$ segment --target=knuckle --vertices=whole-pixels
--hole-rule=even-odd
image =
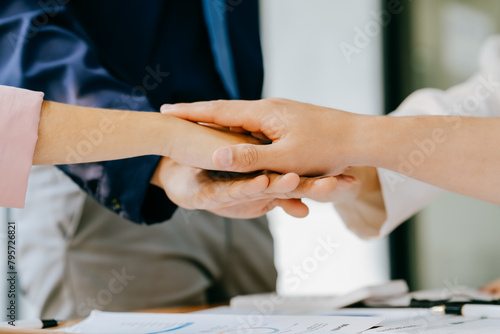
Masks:
[[[242,152],[243,162],[246,167],[251,167],[253,166],[257,163],[258,159],[258,152],[255,147],[254,147],[250,145],[246,145],[242,148]]]

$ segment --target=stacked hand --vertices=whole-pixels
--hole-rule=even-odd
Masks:
[[[349,169],[347,164],[340,163],[349,152],[342,151],[349,147],[348,136],[338,135],[339,141],[328,143],[332,149],[327,148],[318,133],[332,131],[327,125],[336,121],[337,126],[349,131],[352,123],[352,114],[295,102],[278,99],[257,101],[222,101],[187,104],[166,105],[161,109],[164,113],[191,121],[205,123],[224,128],[232,132],[193,124],[189,125],[198,128],[191,144],[182,143],[169,149],[168,158],[163,158],[152,181],[164,189],[171,200],[179,206],[189,209],[204,209],[219,215],[234,218],[249,218],[261,216],[278,205],[292,216],[303,217],[309,212],[300,199],[305,198],[326,202],[347,200],[357,196],[362,188],[356,177],[361,171]],[[226,179],[214,179],[210,172],[184,165],[228,171],[245,173],[266,170],[277,172],[252,174],[236,179],[228,174]],[[186,153],[184,147],[193,147],[204,152],[205,159],[201,164],[197,152]],[[303,117],[305,111],[317,114],[317,117]],[[307,147],[299,138],[308,138]],[[260,145],[271,141],[273,145]],[[339,176],[347,167],[349,171]],[[324,154],[325,150],[333,154]],[[308,177],[298,175],[315,175]],[[207,156],[213,158],[209,162]],[[311,150],[311,146],[318,149]]]
[[[188,209],[199,209],[206,210],[224,217],[237,218],[255,218],[263,215],[275,207],[280,206],[289,214],[296,217],[305,217],[308,213],[308,207],[301,202],[301,198],[310,198],[326,201],[336,189],[338,181],[334,176],[322,177],[301,177],[294,172],[282,174],[267,172],[259,172],[251,174],[241,174],[207,171],[207,169],[221,169],[212,162],[212,155],[221,147],[229,145],[237,145],[246,144],[261,147],[259,140],[246,135],[199,125],[183,121],[179,125],[185,133],[189,132],[189,136],[178,136],[184,140],[170,142],[163,152],[164,157],[160,162],[151,182],[155,185],[164,189],[169,199],[179,206]]]
[[[339,181],[334,176],[311,178],[298,176],[302,174],[325,174],[323,169],[300,169],[297,161],[308,157],[303,153],[313,153],[303,149],[295,152],[302,155],[301,159],[288,159],[285,152],[273,149],[268,150],[261,143],[278,138],[286,132],[272,127],[281,125],[276,120],[280,113],[266,115],[260,111],[268,127],[261,129],[256,125],[245,131],[248,120],[243,117],[234,124],[224,118],[234,119],[244,115],[230,115],[229,111],[248,106],[240,101],[231,102],[235,108],[223,103],[194,104],[204,118],[210,118],[208,113],[220,113],[223,121],[218,125],[204,126],[176,117],[149,112],[136,112],[79,107],[44,101],[40,117],[39,136],[33,159],[35,164],[49,164],[78,163],[119,159],[144,155],[163,155],[151,181],[155,185],[163,188],[170,199],[180,206],[189,209],[204,209],[226,217],[249,218],[261,216],[278,205],[293,216],[302,217],[307,215],[308,209],[299,199],[307,197],[323,201],[330,201]],[[239,146],[257,152],[264,149],[275,157],[262,155],[265,160],[254,163],[251,156],[245,156],[248,166],[239,168],[237,159],[234,166],[224,167],[224,151],[222,147],[232,147],[237,149],[234,154],[238,160]],[[251,175],[232,175],[225,173],[216,175],[208,170],[230,170],[235,166],[237,171],[263,170]],[[339,189],[344,189],[349,183],[354,184],[353,178],[340,178]],[[265,101],[248,104],[249,110],[256,107],[266,106],[270,103]],[[293,146],[294,142],[284,141],[284,146]],[[274,170],[285,174],[272,173],[265,170]],[[211,107],[204,111],[204,106]],[[296,126],[293,131],[300,130]],[[275,160],[280,164],[273,164]]]
[[[233,131],[250,133],[263,140],[268,139],[273,144],[257,146],[252,143],[242,143],[217,149],[214,154],[213,161],[216,167],[221,170],[243,172],[267,169],[282,173],[293,172],[303,175],[338,175],[345,169],[356,155],[351,149],[356,146],[351,142],[358,137],[353,133],[363,121],[364,116],[298,102],[280,99],[270,99],[257,101],[217,101],[186,104],[166,105],[161,108],[163,113],[196,122],[208,123],[226,127]]]
[[[283,175],[272,173],[246,176],[240,179],[230,175],[215,176],[210,172],[197,168],[189,167],[179,164],[168,158],[163,158],[153,179],[153,183],[163,188],[170,199],[179,206],[188,209],[203,209],[224,217],[237,218],[251,218],[260,217],[275,207],[280,206],[289,214],[296,217],[305,217],[308,213],[308,209],[299,199],[306,197],[325,196],[330,193],[336,188],[337,182],[336,177],[318,178],[310,178],[300,177],[296,174],[290,173]]]

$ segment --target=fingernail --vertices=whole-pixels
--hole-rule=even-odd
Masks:
[[[342,175],[342,177],[343,177],[345,181],[350,182],[356,182],[357,180],[358,179],[354,177],[349,175]]]
[[[231,167],[233,158],[231,149],[227,148],[221,148],[219,149],[215,150],[213,158],[216,165],[222,168],[229,168]]]
[[[161,113],[165,113],[173,109],[174,105],[172,104],[165,104],[161,106],[160,111]]]

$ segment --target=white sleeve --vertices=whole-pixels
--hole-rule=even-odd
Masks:
[[[480,55],[480,71],[473,76],[469,80],[446,91],[435,89],[424,89],[414,92],[390,116],[437,115],[470,116],[479,117],[500,117],[500,36],[492,36],[485,42]],[[381,185],[381,193],[370,194],[361,200],[357,200],[341,203],[336,203],[335,207],[349,229],[361,237],[366,238],[384,237],[391,232],[404,221],[421,209],[444,191],[444,190],[413,179],[396,172],[379,168],[378,172]],[[402,164],[399,168],[412,168]]]

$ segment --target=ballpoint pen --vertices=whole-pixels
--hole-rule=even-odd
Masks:
[[[446,304],[439,306],[435,306],[431,308],[433,312],[444,314],[450,314],[466,316],[477,317],[500,318],[500,305],[474,304],[470,304],[464,303],[462,304],[446,305]]]

